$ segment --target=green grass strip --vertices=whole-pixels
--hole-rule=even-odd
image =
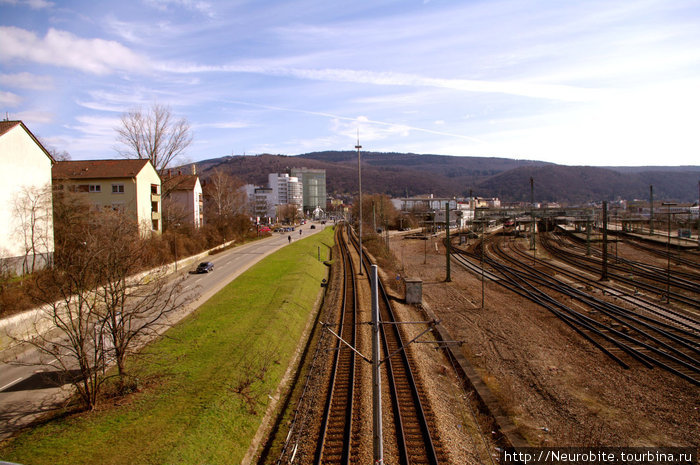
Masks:
[[[272,395],[292,358],[315,301],[319,294],[321,280],[326,277],[327,269],[316,257],[320,246],[322,260],[328,258],[328,248],[333,242],[332,228],[327,229],[310,237],[296,242],[267,257],[227,286],[191,315],[167,332],[167,336],[150,345],[143,356],[133,360],[128,369],[149,387],[128,397],[122,405],[54,420],[16,437],[0,447],[0,460],[36,465],[83,464],[237,464],[243,458],[260,423]]]

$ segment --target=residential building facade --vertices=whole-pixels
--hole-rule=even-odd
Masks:
[[[200,228],[203,224],[203,219],[204,203],[202,186],[197,174],[183,174],[179,173],[174,175],[167,175],[162,179],[164,196],[163,201],[163,221],[169,224],[168,226],[185,224],[190,225],[195,228]]]
[[[137,222],[143,235],[162,232],[161,195],[161,179],[148,159],[112,159],[102,160],[62,161],[53,164],[53,181],[55,189],[84,194],[87,203],[96,209],[109,209],[122,212]]]
[[[2,270],[20,274],[43,268],[52,263],[54,250],[53,221],[53,212],[51,194],[51,168],[54,161],[49,153],[21,121],[0,121],[0,193],[0,263]]]

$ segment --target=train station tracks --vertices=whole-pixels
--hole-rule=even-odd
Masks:
[[[665,305],[639,292],[639,288],[648,290],[654,296],[658,291],[658,277],[643,264],[618,264],[618,272],[610,275],[613,282],[602,283],[593,277],[598,268],[579,251],[568,250],[549,233],[541,234],[541,243],[550,254],[571,266],[565,266],[553,260],[542,260],[521,249],[516,241],[504,241],[503,237],[493,236],[472,250],[457,249],[456,261],[469,261],[472,268],[483,258],[480,247],[484,247],[483,262],[490,272],[500,277],[498,284],[525,298],[541,305],[623,367],[628,369],[634,362],[649,368],[657,367],[700,386],[700,322],[692,310],[698,302],[697,282],[689,281],[689,286],[674,294],[672,298],[680,307]],[[633,278],[629,277],[631,266],[641,275]]]

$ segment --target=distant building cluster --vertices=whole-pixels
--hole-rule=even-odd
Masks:
[[[326,207],[326,173],[325,169],[292,168],[289,173],[269,173],[267,186],[246,185],[245,190],[249,200],[252,214],[258,222],[278,222],[284,219],[292,219],[304,216],[320,217],[324,214]]]

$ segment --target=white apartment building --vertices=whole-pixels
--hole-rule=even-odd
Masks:
[[[18,274],[30,272],[44,267],[52,262],[54,250],[53,223],[53,211],[51,193],[51,171],[54,160],[38,140],[21,121],[0,121],[0,183],[2,187],[0,191],[0,266],[3,271],[11,271]]]
[[[272,190],[272,195],[275,205],[281,205],[292,204],[297,205],[301,211],[303,200],[303,191],[302,184],[298,178],[285,173],[270,173],[268,176],[268,185]]]

